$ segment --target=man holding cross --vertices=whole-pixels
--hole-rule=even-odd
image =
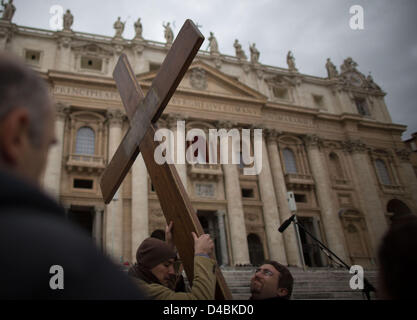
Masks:
[[[213,242],[208,234],[204,234],[198,238],[193,232],[194,246],[194,277],[191,292],[183,292],[175,287],[175,282],[176,274],[174,266],[177,256],[172,240],[172,236],[171,232],[173,224],[172,221],[166,229],[166,242],[152,237],[144,240],[139,247],[136,254],[137,263],[129,269],[129,274],[145,292],[148,299],[167,300],[213,300],[215,296],[215,292],[216,278],[215,274],[216,262],[208,256],[213,252]]]
[[[202,35],[191,20],[187,20],[184,24],[179,33],[145,96],[140,87],[125,54],[121,55],[113,73],[114,78],[131,125],[128,131],[103,174],[100,185],[104,201],[107,205],[112,199],[139,153],[141,153],[154,186],[167,222],[172,220],[175,224],[174,235],[175,243],[184,266],[185,271],[189,280],[194,279],[194,259],[195,253],[193,232],[198,236],[203,235],[203,230],[182,183],[174,166],[166,163],[159,165],[154,158],[154,152],[159,144],[154,139],[157,128],[156,123],[169,101],[198,51],[204,39]],[[216,299],[232,299],[231,294],[219,268],[216,268]],[[213,258],[212,252],[209,258]]]

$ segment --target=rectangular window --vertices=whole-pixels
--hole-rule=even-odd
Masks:
[[[307,203],[307,198],[305,194],[294,194],[295,201],[299,203]]]
[[[369,116],[370,114],[366,101],[364,98],[357,98],[356,97],[355,102],[357,109],[358,113],[363,116]]]
[[[30,50],[26,50],[25,53],[25,59],[26,63],[33,65],[39,65],[40,63],[40,59],[41,53],[40,51]]]
[[[74,179],[73,184],[73,188],[82,189],[93,189],[93,180],[85,179]]]
[[[324,99],[322,95],[317,95],[313,94],[313,99],[315,106],[319,108],[323,108],[324,106]]]
[[[242,197],[245,198],[254,198],[254,190],[252,189],[242,188]]]
[[[156,63],[150,63],[149,66],[150,71],[157,71],[159,70],[161,65]]]
[[[282,88],[274,87],[272,88],[274,96],[275,97],[280,99],[284,99],[288,100],[288,90],[286,88]]]
[[[85,56],[81,58],[81,68],[84,69],[94,70],[98,71],[102,71],[102,59],[90,57],[88,57]]]

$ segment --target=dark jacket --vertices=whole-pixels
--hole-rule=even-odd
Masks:
[[[144,297],[140,291],[123,272],[97,249],[91,239],[79,228],[66,220],[63,208],[36,187],[29,184],[10,174],[0,170],[0,299],[140,299]],[[63,268],[63,279],[64,289],[51,289],[50,281],[58,272],[50,273],[50,267],[57,264]]]

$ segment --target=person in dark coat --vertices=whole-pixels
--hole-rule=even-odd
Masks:
[[[41,190],[39,181],[45,166],[49,147],[54,143],[54,112],[46,83],[34,71],[29,69],[15,58],[0,53],[0,256],[0,299],[143,299],[143,294],[123,272],[97,249],[90,238],[80,229],[66,220],[63,208],[54,200]]]
[[[384,236],[380,244],[378,252],[379,263],[377,297],[384,300],[412,299],[417,299],[417,277],[416,273],[417,263],[417,217],[414,213],[392,218],[392,223],[389,229]]]
[[[251,295],[250,300],[289,300],[292,293],[294,280],[289,270],[283,265],[275,261],[269,260],[264,262],[264,264],[257,268],[254,275],[252,276],[250,284]]]

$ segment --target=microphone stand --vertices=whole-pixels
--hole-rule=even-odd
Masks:
[[[315,237],[301,224],[297,221],[298,220],[294,218],[293,223],[299,227],[314,240],[319,244],[319,248],[329,257],[329,259],[344,267],[349,271],[351,267],[348,265],[333,252],[327,247],[319,240]],[[366,295],[367,300],[371,300],[370,293],[371,291],[376,292],[376,291],[373,285],[364,277],[364,287],[362,290],[363,294]],[[340,261],[340,263],[334,260],[331,256],[332,255]]]

